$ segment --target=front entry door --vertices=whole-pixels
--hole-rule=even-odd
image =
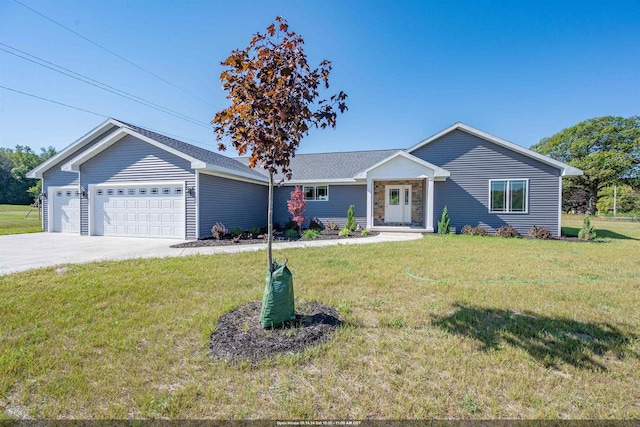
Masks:
[[[411,185],[387,185],[385,188],[385,223],[411,223]]]

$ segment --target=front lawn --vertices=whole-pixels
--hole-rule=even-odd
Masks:
[[[344,322],[330,342],[296,355],[286,355],[254,365],[215,361],[209,356],[208,343],[218,316],[245,303],[262,298],[265,252],[87,264],[0,276],[0,417],[93,418],[129,418],[134,417],[304,419],[509,418],[640,418],[640,224],[593,221],[597,229],[605,227],[610,234],[601,242],[546,241],[469,236],[430,236],[410,242],[297,249],[274,252],[278,259],[289,258],[297,301],[317,301],[336,307]],[[566,227],[579,227],[581,217],[565,218]]]
[[[25,218],[31,207],[22,205],[0,205],[0,235],[17,234],[38,232],[42,231],[41,224],[41,220],[38,219],[38,213],[36,209],[31,212],[28,218]]]

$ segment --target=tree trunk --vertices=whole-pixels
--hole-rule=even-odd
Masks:
[[[597,210],[597,199],[598,201],[597,194],[598,193],[597,188],[588,188],[587,191],[587,206],[586,204],[587,213],[591,215],[595,215]]]
[[[273,173],[271,170],[269,173],[268,213],[268,244],[267,248],[268,262],[268,272],[273,273],[272,247],[273,235]]]

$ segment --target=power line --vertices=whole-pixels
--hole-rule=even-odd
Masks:
[[[109,118],[109,116],[103,114],[77,107],[67,104],[46,98],[35,95],[11,88],[4,86],[0,85],[0,88],[14,92],[31,97],[60,105],[70,108],[88,113],[106,118]]]
[[[8,47],[11,49],[29,56],[35,59],[31,59],[19,54],[0,47],[0,50],[35,64],[75,79],[98,88],[125,98],[167,114],[205,128],[209,128],[209,124],[197,120],[178,112],[127,92],[63,67],[3,43],[0,43],[0,45]],[[52,66],[44,65],[51,64]]]
[[[143,71],[156,78],[205,104],[212,106],[209,102],[187,91],[158,75],[122,56],[100,44],[88,38],[68,27],[60,23],[38,11],[23,3],[18,0],[13,0],[18,4],[68,31],[90,43],[109,53]]]
[[[105,118],[111,118],[109,116],[89,110],[64,103],[47,98],[39,96],[12,88],[0,85],[0,89],[4,89],[10,91],[41,100],[59,105],[84,112]],[[145,126],[141,126],[142,128],[153,131],[160,134],[177,138],[180,138],[180,140],[190,141],[199,144],[203,148],[207,147],[209,144],[201,141],[165,132],[165,131],[155,129]]]

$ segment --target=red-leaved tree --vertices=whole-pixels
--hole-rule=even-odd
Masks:
[[[296,186],[294,190],[290,194],[290,200],[287,201],[288,210],[292,217],[292,221],[296,223],[298,227],[299,232],[301,233],[303,224],[306,218],[303,215],[305,211],[306,203],[304,199],[304,194],[300,186]]]
[[[277,17],[274,23],[268,26],[265,33],[256,33],[246,49],[234,50],[222,64],[226,68],[220,76],[224,90],[228,92],[227,98],[231,101],[231,105],[217,113],[212,121],[220,150],[226,150],[227,146],[222,140],[228,138],[240,156],[249,153],[249,166],[265,168],[269,174],[268,231],[268,245],[267,258],[269,272],[273,273],[272,250],[273,222],[273,189],[274,175],[281,174],[287,179],[291,178],[290,162],[301,140],[313,128],[336,127],[337,110],[344,112],[347,108],[345,101],[347,96],[343,91],[328,98],[321,98],[320,89],[328,89],[331,63],[324,59],[317,68],[313,69],[307,63],[303,38],[290,30],[287,21],[281,17]]]

